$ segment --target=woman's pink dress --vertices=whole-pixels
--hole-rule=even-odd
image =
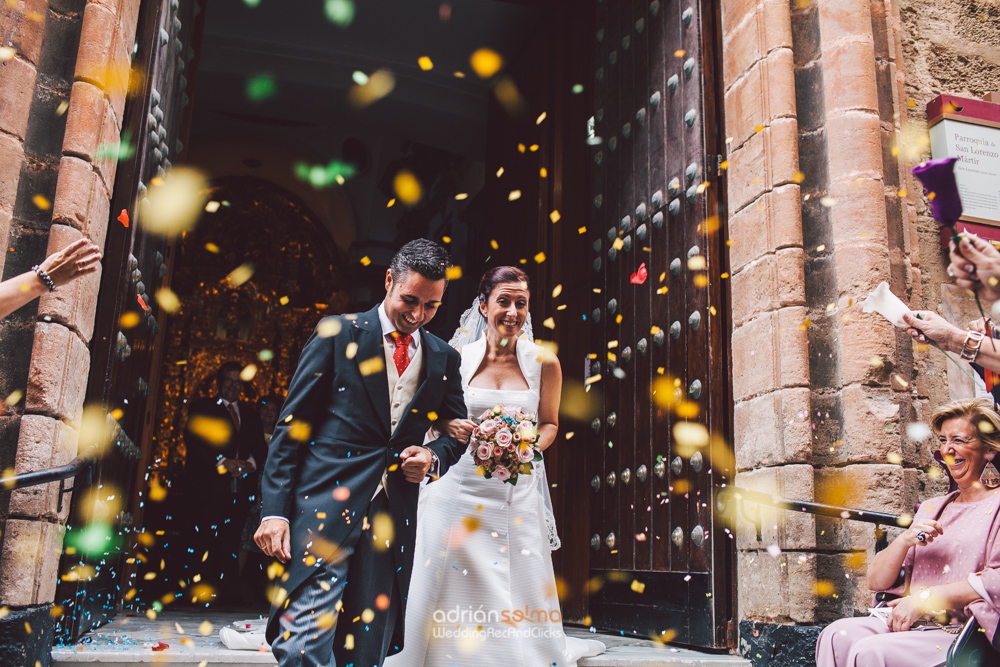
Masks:
[[[904,584],[889,591],[900,593],[908,589],[915,593],[921,588],[968,580],[970,574],[980,574],[982,583],[990,599],[980,599],[952,615],[955,623],[963,623],[973,614],[996,648],[1000,638],[995,638],[1000,612],[1000,491],[975,503],[952,502],[957,492],[924,501],[914,519],[937,519],[942,525],[944,534],[930,544],[911,548],[903,562],[906,578]],[[815,651],[817,667],[934,667],[945,663],[948,649],[956,636],[941,630],[916,630],[892,633],[881,620],[870,616],[837,620],[822,631]]]

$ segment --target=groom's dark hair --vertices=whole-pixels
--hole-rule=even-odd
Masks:
[[[447,278],[447,270],[455,266],[444,247],[435,242],[421,238],[408,242],[394,256],[390,264],[389,268],[394,284],[403,281],[406,275],[412,271],[416,272],[426,279],[436,281]]]

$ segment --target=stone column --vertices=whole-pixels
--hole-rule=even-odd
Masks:
[[[783,496],[899,514],[911,509],[917,498],[918,467],[927,464],[926,447],[906,439],[906,424],[917,418],[916,387],[911,340],[876,314],[863,314],[859,304],[882,281],[913,307],[919,307],[919,273],[910,178],[899,149],[905,116],[901,102],[902,74],[895,65],[900,52],[897,20],[890,5],[879,0],[746,0],[722,3],[726,134],[731,139],[728,174],[730,254],[732,272],[734,428],[738,486]],[[809,665],[820,625],[867,608],[871,597],[864,581],[866,563],[874,548],[874,526],[761,508],[762,533],[741,517],[737,527],[740,634],[741,651],[756,664]]]
[[[100,146],[118,146],[140,0],[52,0],[27,0],[0,7],[4,34],[13,35],[14,56],[0,64],[0,230],[8,250],[0,260],[6,279],[23,271],[84,235],[103,248],[117,160],[100,156]],[[89,374],[89,350],[101,278],[99,272],[62,287],[21,310],[1,325],[3,354],[14,361],[0,378],[5,397],[16,391],[25,398],[4,414],[0,435],[7,458],[2,465],[20,473],[66,464],[77,454],[78,433]],[[54,620],[50,611],[54,598],[70,497],[66,494],[59,509],[58,483],[12,492],[0,518],[4,519],[0,560],[0,604],[7,613],[0,621],[5,638],[0,663],[14,665],[47,664]]]

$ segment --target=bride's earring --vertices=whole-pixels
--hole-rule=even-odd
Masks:
[[[980,479],[980,483],[986,488],[993,489],[1000,487],[1000,473],[994,465],[991,459],[985,467]]]

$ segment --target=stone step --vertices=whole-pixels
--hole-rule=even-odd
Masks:
[[[55,647],[52,651],[52,667],[77,667],[88,664],[99,664],[103,667],[140,667],[145,664],[168,665],[172,667],[194,667],[203,666],[248,667],[271,666],[276,664],[271,652],[233,651],[225,648],[218,638],[218,629],[226,624],[247,618],[247,611],[219,612],[188,610],[172,610],[162,614],[154,621],[142,616],[120,616],[111,623],[88,634],[83,641],[74,646]],[[750,661],[737,656],[711,654],[657,644],[648,640],[591,632],[578,628],[566,628],[567,634],[601,641],[609,647],[604,654],[578,661],[579,667],[750,667]],[[205,620],[212,624],[213,630],[208,636],[203,636],[198,629]],[[162,651],[153,651],[151,646],[159,641],[170,646]]]

